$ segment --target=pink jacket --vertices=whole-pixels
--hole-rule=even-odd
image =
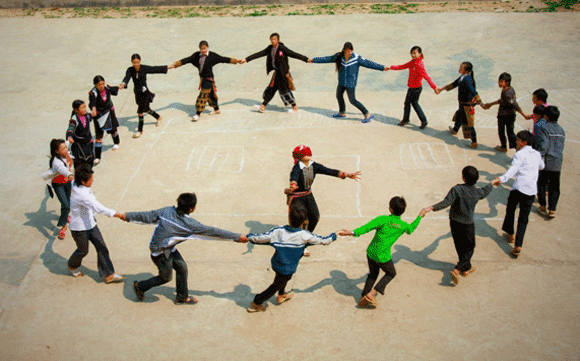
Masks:
[[[417,88],[422,86],[422,82],[423,78],[428,82],[432,89],[436,89],[437,87],[428,74],[425,68],[423,61],[423,57],[412,60],[407,63],[402,65],[390,66],[390,70],[398,70],[409,69],[409,74],[408,87],[413,88]]]

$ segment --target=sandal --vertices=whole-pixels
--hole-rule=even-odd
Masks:
[[[460,274],[453,272],[455,271],[451,271],[450,274],[451,274],[452,282],[456,285],[457,285],[459,281],[458,276]]]
[[[293,297],[294,293],[292,290],[291,292],[281,295],[280,294],[277,298],[277,303],[280,304],[284,303],[284,302],[288,301]]]
[[[262,312],[266,311],[267,307],[266,305],[258,305],[253,302],[252,302],[250,307],[248,309],[247,307],[247,312],[251,313]]]
[[[61,229],[58,235],[58,238],[62,240],[64,240],[66,236],[66,231],[65,229]]]
[[[135,281],[133,283],[133,288],[138,300],[139,301],[145,300],[144,299],[145,297],[144,292],[140,291],[138,287],[138,283],[139,282]]]
[[[174,304],[177,305],[193,305],[197,303],[198,301],[193,296],[189,296],[187,299],[182,301],[177,299],[174,300]]]
[[[515,236],[512,234],[508,234],[506,233],[505,235],[508,243],[514,243],[515,241]]]
[[[461,272],[461,276],[464,277],[466,277],[470,275],[471,273],[475,272],[476,268],[474,267],[473,267],[467,271]]]
[[[514,247],[510,253],[511,256],[515,259],[517,259],[519,256],[521,252],[521,249],[517,249],[517,247]]]
[[[366,308],[368,306],[369,302],[366,297],[362,296],[360,300],[358,306],[360,308]]]
[[[378,306],[378,302],[377,302],[376,298],[372,298],[368,295],[365,295],[364,297],[367,301],[368,303],[367,308],[373,308],[373,309],[377,307]]]

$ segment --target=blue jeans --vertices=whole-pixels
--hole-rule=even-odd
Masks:
[[[151,256],[153,263],[158,267],[159,275],[137,283],[137,287],[140,291],[145,292],[154,287],[162,285],[168,282],[172,279],[172,270],[176,270],[176,300],[181,301],[185,301],[189,297],[188,292],[188,287],[187,283],[188,271],[187,265],[178,250],[170,253],[168,258],[163,254],[156,256]]]
[[[358,102],[355,96],[355,88],[347,88],[338,84],[336,92],[336,96],[339,106],[339,113],[344,115],[345,111],[344,93],[346,90],[350,103],[362,112],[365,117],[368,113],[368,110],[364,106],[364,105]]]
[[[55,192],[57,197],[61,204],[61,214],[57,224],[58,227],[62,227],[67,224],[68,218],[70,211],[71,184],[71,181],[63,184],[56,183],[52,183],[52,187]]]
[[[410,111],[411,106],[412,106],[421,122],[421,124],[427,124],[427,119],[418,102],[420,95],[422,91],[422,86],[417,88],[409,88],[405,99],[404,108],[404,113],[402,121],[404,123],[409,123]]]

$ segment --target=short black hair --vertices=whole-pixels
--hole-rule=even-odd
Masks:
[[[416,50],[422,55],[423,55],[422,52],[422,50],[420,46],[413,46],[410,51],[410,53]]]
[[[272,33],[269,38],[271,39],[271,38],[275,36],[276,37],[277,37],[279,41],[280,37],[279,34],[275,32],[276,33]]]
[[[209,47],[209,45],[207,41],[203,40],[201,42],[200,40],[199,46],[200,48],[205,45],[205,46]]]
[[[509,85],[511,85],[511,75],[509,73],[505,72],[504,72],[500,74],[499,79],[499,80],[503,80]]]
[[[83,163],[75,167],[75,183],[78,187],[84,183],[88,182],[91,177],[93,173],[92,169],[90,165],[86,163]]]
[[[196,206],[197,202],[197,198],[195,193],[191,192],[191,193],[181,193],[177,199],[177,213],[182,215],[186,214],[190,214],[192,210]]]
[[[478,169],[472,166],[467,166],[463,168],[462,172],[462,176],[466,184],[471,185],[475,185],[479,178],[479,174]]]
[[[96,75],[98,76],[95,76],[93,80],[93,84],[95,85],[101,81],[102,81],[106,80],[100,75]]]
[[[545,103],[546,101],[547,103],[548,94],[545,89],[541,88],[539,88],[533,92],[533,94],[536,98],[536,99]]]
[[[395,196],[390,200],[389,205],[392,210],[392,213],[398,216],[402,215],[404,212],[406,208],[406,202],[404,198],[403,197]]]
[[[552,122],[557,122],[559,118],[560,114],[560,113],[559,109],[555,106],[549,106],[545,108],[544,116],[545,114],[547,121]]]
[[[526,130],[523,130],[519,132],[516,135],[519,140],[526,142],[527,145],[532,145],[534,140],[534,136],[530,131]]]
[[[136,53],[131,56],[131,61],[135,60],[136,59],[141,60],[141,58],[139,54]]]
[[[533,114],[537,115],[541,117],[542,117],[545,115],[546,111],[546,107],[543,105],[535,105],[533,109]]]
[[[300,228],[302,225],[307,219],[307,212],[303,205],[299,203],[295,202],[293,202],[290,207],[289,212],[289,222],[291,227],[296,228]]]

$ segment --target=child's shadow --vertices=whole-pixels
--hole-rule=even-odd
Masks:
[[[264,224],[258,221],[250,221],[252,220],[245,222],[245,226],[249,228],[248,234],[259,234],[264,233],[275,227],[279,226],[278,225],[268,224]],[[245,244],[247,245],[247,251],[243,253],[243,255],[245,254],[252,253],[253,250],[255,246],[253,243],[249,242]]]
[[[326,278],[311,286],[303,290],[297,289],[293,290],[297,293],[311,293],[326,286],[332,286],[337,293],[346,296],[352,297],[357,304],[363,288],[358,288],[357,285],[365,282],[367,275],[364,275],[356,279],[349,279],[344,272],[339,270],[332,270],[330,273],[330,278]]]
[[[447,262],[432,259],[428,256],[435,251],[439,245],[440,241],[444,239],[451,238],[451,234],[450,232],[439,237],[431,244],[422,250],[418,251],[413,251],[408,247],[404,245],[398,244],[394,246],[395,252],[392,256],[393,262],[396,264],[399,260],[404,259],[418,266],[426,269],[442,271],[442,279],[440,285],[443,286],[451,286],[451,277],[449,271],[453,269],[454,264]]]

